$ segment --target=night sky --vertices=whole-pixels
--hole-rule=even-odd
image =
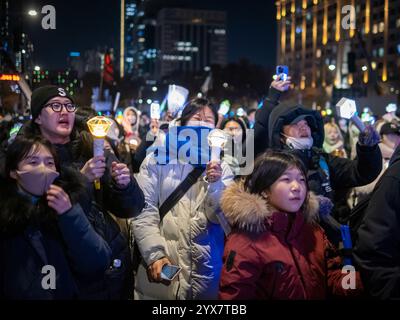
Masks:
[[[120,9],[118,0],[42,0],[24,0],[23,2],[27,9],[34,6],[39,10],[43,4],[50,4],[56,7],[56,30],[41,30],[41,15],[34,18],[27,16],[26,26],[32,38],[35,48],[35,62],[47,69],[63,69],[66,65],[66,59],[70,51],[83,51],[101,46],[111,46],[119,50],[119,15]],[[253,63],[268,66],[274,66],[276,54],[276,28],[274,0],[153,0],[150,9],[154,9],[165,3],[169,6],[180,7],[219,10],[227,11],[228,21],[228,62],[234,62],[245,57]]]

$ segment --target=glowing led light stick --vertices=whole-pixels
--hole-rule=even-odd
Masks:
[[[104,140],[113,122],[109,118],[102,116],[96,116],[87,121],[88,127],[93,137],[93,148],[94,156],[104,156]],[[100,189],[100,182],[97,178],[94,182],[95,184],[95,189],[98,190]]]
[[[336,105],[336,110],[339,117],[353,121],[353,122],[356,126],[361,132],[364,132],[365,128],[364,124],[358,116],[357,113],[356,105],[355,101],[347,98],[342,98]]]
[[[223,148],[227,142],[228,140],[227,134],[223,131],[219,129],[214,129],[209,133],[208,138],[208,143],[211,148],[211,161],[220,161],[220,154]]]
[[[168,111],[171,112],[175,117],[183,107],[185,103],[188,96],[189,92],[186,88],[179,86],[175,85],[171,85],[169,86],[167,102],[168,102]]]

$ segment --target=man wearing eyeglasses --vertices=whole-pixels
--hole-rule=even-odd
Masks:
[[[37,93],[32,96],[32,109],[31,109],[33,121],[39,126],[42,136],[54,144],[64,144],[70,142],[70,137],[74,124],[76,107],[73,98],[62,88],[52,87],[47,90],[42,92]],[[43,87],[39,89],[46,88],[47,87]],[[48,98],[54,95],[54,97]]]
[[[132,217],[144,208],[144,195],[127,166],[119,161],[113,152],[106,150],[104,156],[98,157],[93,157],[93,152],[89,147],[85,149],[85,137],[89,136],[87,132],[80,132],[74,128],[76,106],[73,97],[65,90],[56,86],[44,86],[32,91],[31,110],[32,118],[19,133],[19,135],[30,136],[40,135],[51,142],[56,150],[63,169],[68,167],[81,172],[87,179],[89,193],[94,200],[94,205],[88,205],[84,210],[89,220],[95,229],[108,243],[111,249],[110,260],[110,268],[104,274],[94,275],[94,279],[83,279],[82,283],[77,283],[80,290],[79,298],[86,299],[122,299],[127,298],[127,290],[132,290],[133,286],[130,257],[128,242],[115,222],[108,213],[109,211],[119,218],[127,219]],[[94,190],[93,185],[94,179],[101,179],[101,190]]]

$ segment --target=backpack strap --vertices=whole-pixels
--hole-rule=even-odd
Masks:
[[[164,202],[159,209],[160,220],[160,224],[166,214],[173,208],[189,189],[193,185],[197,182],[198,178],[201,176],[205,169],[204,167],[195,167],[188,175],[171,194]]]

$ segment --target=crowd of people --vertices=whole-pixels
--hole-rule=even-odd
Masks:
[[[400,164],[400,119],[393,113],[365,126],[361,132],[352,123],[333,117],[323,117],[319,111],[303,106],[285,102],[285,93],[290,90],[291,80],[278,77],[271,84],[267,97],[260,108],[236,115],[222,113],[205,98],[196,98],[186,103],[179,112],[165,112],[158,120],[132,106],[109,118],[111,124],[104,142],[104,155],[94,155],[94,140],[86,121],[98,115],[92,108],[76,105],[73,97],[57,86],[43,86],[33,91],[29,116],[7,115],[0,124],[0,298],[5,299],[94,299],[98,300],[157,299],[177,300],[228,299],[267,299],[400,298],[400,257],[399,244],[400,180],[398,172]],[[204,143],[203,134],[209,137],[216,128],[222,131],[226,140],[219,158],[210,157],[209,143]],[[174,279],[165,277],[164,267],[169,265],[180,267]],[[243,174],[243,158],[250,162],[254,170]],[[44,279],[48,265],[55,269],[55,277]],[[342,271],[349,261],[354,268],[354,275]],[[245,157],[248,146],[254,146],[254,157]],[[190,139],[180,140],[186,129],[193,133]],[[354,277],[351,288],[343,284],[350,275]],[[357,225],[352,223],[355,211],[360,212]],[[342,231],[350,226],[350,238]]]

